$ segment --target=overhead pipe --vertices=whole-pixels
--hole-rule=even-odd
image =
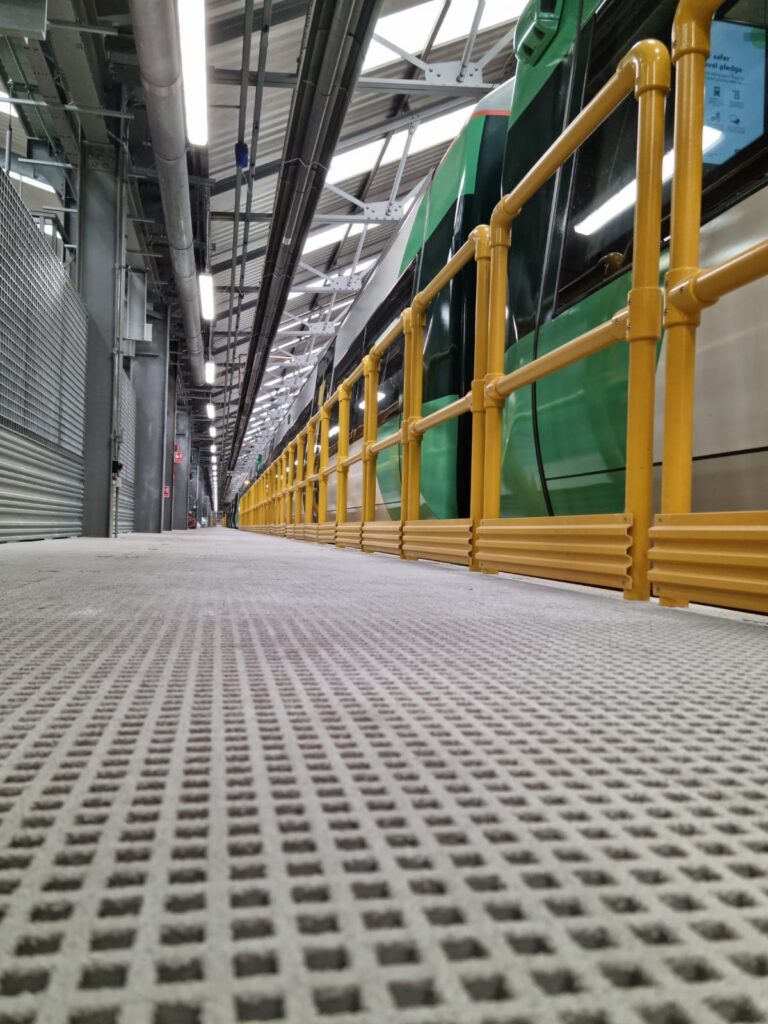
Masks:
[[[226,469],[231,474],[234,469],[250,415],[264,372],[299,258],[319,200],[328,167],[340,137],[342,126],[381,5],[381,0],[314,0],[305,28],[298,80],[287,131],[264,267],[239,405]]]
[[[180,53],[174,0],[129,0],[129,4],[153,150],[155,158],[171,260],[182,317],[193,382],[197,387],[205,384],[204,355],[198,282],[195,256],[186,151],[186,138]]]

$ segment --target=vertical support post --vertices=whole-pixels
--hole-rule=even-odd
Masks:
[[[306,474],[308,478],[314,475],[316,458],[315,445],[316,428],[314,420],[311,420],[307,428],[306,453]],[[306,484],[305,505],[305,522],[311,525],[314,521],[314,510],[315,482],[308,479]]]
[[[410,369],[413,351],[412,336],[412,314],[411,309],[407,308],[402,315],[404,342],[403,365],[403,409],[401,417],[401,439],[400,443],[401,459],[401,499],[400,518],[403,524],[407,518],[409,483],[409,466],[407,440],[408,422],[410,403],[411,373]]]
[[[406,441],[405,454],[408,464],[408,485],[407,498],[403,517],[404,521],[418,521],[420,517],[421,487],[421,435],[412,434],[412,424],[422,416],[423,375],[423,345],[426,310],[418,301],[418,295],[411,308],[411,324],[409,372],[408,380],[407,405],[404,399],[404,411],[407,417],[402,438]]]
[[[657,344],[661,334],[662,294],[658,284],[662,198],[662,163],[664,152],[664,121],[665,103],[670,81],[670,63],[666,58],[666,79],[661,71],[648,83],[641,76],[635,89],[638,103],[637,194],[634,223],[634,251],[627,331],[629,347],[629,367],[625,493],[625,510],[633,516],[631,554],[631,585],[623,594],[628,600],[648,600],[650,593],[648,574],[649,533],[652,516],[653,482],[653,438]]]
[[[378,396],[380,356],[372,350],[364,360],[364,378],[365,390],[364,395],[363,464],[362,524],[375,520],[376,488],[376,454],[370,452],[370,446],[376,442],[378,431]]]
[[[286,526],[293,525],[293,492],[292,490],[295,477],[295,458],[296,446],[295,442],[291,442],[287,447],[286,452],[285,496],[285,520]]]
[[[305,435],[302,431],[298,436],[296,440],[296,463],[295,486],[295,505],[294,520],[296,525],[301,525],[303,521],[303,497],[304,461]]]
[[[703,161],[702,143],[706,63],[710,50],[711,19],[724,0],[699,0],[679,6],[673,28],[672,61],[676,68],[674,134],[675,162],[672,189],[669,268],[666,278],[667,306],[664,312],[666,363],[665,371],[664,426],[661,508],[663,513],[685,513],[691,510],[696,336],[701,310],[687,308],[669,298],[671,290],[699,268]],[[663,598],[661,604],[685,607],[686,601]]]
[[[280,474],[280,489],[279,493],[278,524],[283,525],[286,523],[286,498],[287,476],[287,449],[281,453],[279,470]]]
[[[330,410],[323,405],[320,412],[320,449],[318,495],[318,524],[325,524],[327,520],[327,490],[328,486],[327,471],[329,460],[329,442]]]
[[[485,379],[487,370],[490,284],[490,234],[488,226],[481,225],[474,229],[476,277],[476,297],[473,378],[471,388],[472,439],[471,448],[470,517],[472,521],[472,552],[470,562],[470,571],[478,571],[477,549],[479,524],[483,517],[485,440]]]
[[[487,356],[485,382],[487,387],[503,374],[506,334],[506,315],[508,264],[508,253],[511,242],[510,231],[510,222],[500,203],[493,211],[489,233],[490,255],[490,282]],[[500,515],[501,480],[504,399],[485,394],[485,443],[483,481],[483,519],[497,519]]]
[[[336,464],[337,482],[336,524],[346,523],[347,517],[348,479],[349,467],[342,465],[349,453],[350,404],[351,386],[345,381],[340,384],[338,391],[339,419],[339,429]]]
[[[120,242],[119,216],[121,185],[119,181],[117,153],[113,146],[85,143],[81,155],[82,186],[79,201],[78,263],[82,282],[81,293],[89,311],[88,331],[86,409],[83,470],[84,480],[83,535],[95,537],[111,536],[113,523],[112,508],[113,473],[112,461],[113,415],[113,363],[116,329],[117,281],[123,272],[116,267]]]

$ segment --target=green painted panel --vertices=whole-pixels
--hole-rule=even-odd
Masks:
[[[610,472],[591,473],[584,476],[574,476],[558,479],[548,479],[547,484],[555,515],[582,515],[613,512],[622,512],[624,505],[625,473],[622,468]]]
[[[501,501],[501,516],[510,518],[547,515],[547,510],[543,494],[534,443],[531,399],[532,389],[527,387],[510,396],[505,404],[503,418]],[[532,357],[533,336],[529,335],[507,350],[505,357],[505,371],[510,372],[530,362]]]
[[[427,431],[422,441],[422,457],[420,518],[425,519],[449,519],[457,517],[456,478],[458,424],[456,419]],[[400,519],[401,479],[400,447],[395,446],[382,451],[377,458],[377,478],[378,488],[391,518],[395,520]],[[456,400],[459,395],[448,395],[423,404],[423,415],[429,415]],[[399,430],[401,420],[397,415],[378,428],[378,439],[382,440]]]
[[[421,492],[420,519],[452,519],[458,516],[456,491],[458,423],[457,418],[427,431],[422,440],[421,465]],[[423,403],[423,416],[430,415],[459,398],[457,393]]]
[[[619,512],[623,507],[623,474],[605,474],[602,483],[583,477],[567,485],[553,486],[556,478],[621,469],[625,461],[626,436],[628,347],[619,343],[539,382],[536,386],[540,450],[554,515]],[[541,326],[538,353],[545,355],[608,319],[626,305],[631,275],[624,274],[553,320]]]
[[[401,516],[401,470],[400,449],[399,445],[386,449],[378,454],[376,462],[376,471],[378,488],[392,520],[399,520]],[[379,426],[377,436],[379,440],[383,440],[400,430],[401,418],[398,414]]]
[[[401,263],[401,273],[421,248],[425,237],[429,237],[461,195],[474,193],[480,147],[485,121],[485,116],[473,116],[448,150],[437,169],[427,192],[421,199]]]
[[[513,126],[534,98],[540,91],[555,69],[567,54],[575,39],[579,4],[579,0],[565,0],[557,33],[539,61],[534,65],[519,63],[516,70],[513,95],[509,121],[509,129]],[[584,0],[581,21],[583,26],[592,16],[601,0]]]

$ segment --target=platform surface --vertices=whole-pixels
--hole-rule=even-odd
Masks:
[[[218,529],[179,535],[0,546],[0,1020],[6,1024],[214,1024],[266,1020],[286,1024],[721,1024],[768,1021],[768,630],[744,619],[627,604],[613,596],[470,574],[463,570]]]

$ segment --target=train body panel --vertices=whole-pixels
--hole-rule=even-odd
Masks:
[[[516,369],[603,322],[625,305],[630,281],[633,202],[619,215],[607,215],[609,200],[634,180],[636,104],[629,98],[513,223],[510,255],[506,370]],[[566,515],[620,511],[623,507],[628,353],[625,346],[615,346],[512,396],[505,409],[501,515],[511,516]],[[754,508],[765,504],[768,431],[760,382],[768,379],[768,347],[760,343],[766,316],[764,291],[759,284],[726,299],[704,315],[698,343],[694,508],[703,512],[725,507]],[[504,173],[504,192],[509,191],[603,83],[634,40],[651,35],[669,41],[676,0],[630,6],[608,0],[575,31],[576,20],[564,18],[559,45],[539,78],[538,91],[527,88],[533,71],[522,64],[516,76]],[[735,140],[714,129],[719,110],[707,104],[702,264],[713,264],[764,236],[768,227],[768,193],[756,190],[765,180],[766,128]],[[708,96],[713,96],[721,64],[728,59],[729,45],[754,50],[744,61],[759,71],[757,93],[766,93],[764,11],[755,34],[734,21],[752,11],[740,0],[723,6],[713,29],[713,59],[708,66]],[[663,412],[664,346],[661,341],[656,410]],[[668,105],[666,153],[672,150],[672,102]],[[736,182],[743,198],[735,203],[731,183]],[[665,218],[669,212],[670,184],[665,189]],[[661,251],[660,281],[669,255]],[[661,458],[658,423],[656,461]]]
[[[652,36],[668,43],[677,1],[561,0],[558,19],[542,20],[547,35],[534,54],[521,54],[515,78],[484,100],[450,149],[353,305],[335,342],[296,402],[276,452],[353,368],[411,298],[444,265],[476,224],[486,222],[501,193],[510,191],[609,77],[619,59],[637,39]],[[627,303],[632,257],[632,202],[619,214],[601,214],[611,198],[634,180],[636,104],[630,97],[514,220],[509,265],[506,370],[522,366],[611,317]],[[512,396],[505,405],[502,472],[502,516],[529,516],[615,512],[623,508],[628,347],[615,346]],[[768,375],[768,352],[763,324],[768,321],[768,292],[759,281],[704,312],[697,348],[697,393],[694,458],[694,510],[768,506],[768,419],[763,391]],[[712,265],[768,234],[767,140],[766,14],[745,0],[726,0],[713,27],[713,53],[707,87],[702,265]],[[424,414],[428,414],[467,392],[471,378],[474,318],[474,267],[469,267],[435,300],[426,322],[424,354]],[[422,517],[451,518],[468,515],[470,417],[462,417],[425,434],[422,455]],[[754,104],[763,111],[738,131],[718,127],[722,70],[739,58]],[[382,362],[379,438],[398,429],[402,406],[402,348],[395,344]],[[382,451],[377,460],[377,518],[400,518],[400,448]],[[659,346],[655,461],[661,461],[665,351]],[[350,471],[348,519],[360,519],[362,469],[358,463]],[[352,396],[351,452],[360,450],[362,384]],[[521,37],[537,16],[534,1],[521,19]],[[668,104],[666,153],[672,149],[672,100]],[[668,234],[670,186],[666,183],[663,234]],[[335,511],[335,476],[329,478],[329,516]],[[660,282],[666,269],[667,251],[661,249]]]

